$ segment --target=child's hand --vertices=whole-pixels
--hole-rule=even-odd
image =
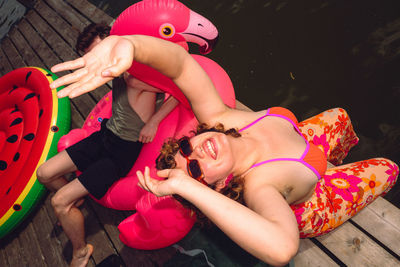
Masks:
[[[147,143],[152,142],[156,134],[158,128],[158,124],[157,124],[149,122],[145,124],[145,125],[140,132],[139,139],[139,141],[143,143]]]

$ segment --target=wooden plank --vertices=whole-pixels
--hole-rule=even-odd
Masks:
[[[300,239],[300,244],[298,252],[294,258],[294,264],[299,267],[306,266],[324,267],[339,266],[325,253],[309,239]]]
[[[47,42],[56,53],[60,57],[62,61],[66,61],[76,59],[77,55],[66,42],[62,40],[46,22],[35,12],[30,12],[26,17],[27,19],[35,28],[38,31],[42,38],[45,38]],[[89,95],[85,94],[72,100],[84,117],[88,115],[95,104],[95,102]]]
[[[128,267],[131,262],[138,263],[134,253],[132,253],[132,249],[127,247],[120,241],[119,236],[119,232],[117,228],[120,222],[126,219],[126,214],[124,211],[120,211],[106,208],[100,205],[92,200],[90,200],[90,205],[97,215],[100,223],[103,225],[104,229],[111,240],[113,244],[121,258]]]
[[[87,243],[94,244],[94,250],[92,256],[95,262],[99,263],[106,258],[112,254],[115,254],[116,252],[111,241],[110,240],[94,214],[96,213],[88,206],[88,200],[82,205],[81,210],[85,218],[85,227]]]
[[[4,248],[5,254],[7,258],[8,266],[28,266],[26,261],[24,252],[21,248],[21,244],[20,243],[17,234],[19,233],[15,232],[7,236],[5,240],[6,240],[6,244]]]
[[[43,255],[48,266],[60,266],[58,267],[68,266],[66,261],[62,255],[63,248],[60,241],[53,233],[53,224],[50,218],[47,213],[45,206],[42,206],[34,217],[32,221],[33,226],[37,234],[37,238],[41,247],[45,249],[42,250]]]
[[[59,63],[58,57],[46,43],[45,41],[32,26],[26,19],[22,19],[18,25],[18,29],[20,30],[21,34],[25,36],[25,38],[29,38],[29,43],[32,48],[42,60],[45,68],[50,69],[50,67],[58,63]],[[29,11],[28,14],[33,12],[34,11]],[[67,71],[62,73],[67,74]]]
[[[5,246],[2,241],[0,244],[0,266],[9,266],[9,264],[8,264],[5,252],[5,248],[4,248]]]
[[[84,17],[78,12],[71,7],[67,2],[60,0],[41,0],[45,2],[53,9],[63,18],[67,21],[75,28],[80,32],[84,29],[84,27],[90,23],[88,19]]]
[[[394,257],[364,234],[350,223],[345,223],[337,229],[316,239],[318,240],[338,258],[348,266],[399,266],[400,262]]]
[[[124,245],[119,238],[119,232],[117,228],[120,222],[126,219],[125,212],[107,208],[97,203],[93,200],[89,198],[88,202],[91,208],[98,216],[99,221],[103,226],[108,235],[112,241],[112,242],[117,250],[120,250]]]
[[[25,255],[26,259],[30,266],[44,266],[42,267],[48,266],[43,255],[42,251],[47,249],[46,247],[42,247],[40,242],[39,242],[32,223],[28,221],[25,222],[29,222],[25,228],[21,232],[18,237],[21,246],[19,250],[23,250]]]
[[[22,35],[17,29],[17,27],[14,27],[9,33],[9,37],[12,41],[21,55],[25,62],[28,66],[43,67],[41,68],[45,67],[43,63],[29,45],[25,39]]]
[[[358,214],[352,218],[352,220],[385,245],[398,255],[400,256],[400,210],[395,206],[383,198],[379,197],[375,201],[365,208]]]
[[[103,23],[110,24],[113,20],[113,18],[100,9],[99,9],[94,5],[91,3],[87,1],[77,0],[68,0],[68,2],[81,12],[88,18],[92,21],[96,23]]]
[[[8,37],[6,37],[3,39],[2,46],[4,52],[7,56],[13,69],[14,69],[26,66],[25,62],[23,60],[14,46],[11,41]]]
[[[8,59],[0,45],[0,69],[1,75],[3,75],[13,70],[13,69]]]
[[[77,109],[74,105],[71,105],[71,129],[81,128],[83,126],[84,120],[81,115]]]
[[[79,30],[77,28],[73,27],[62,18],[60,18],[59,14],[58,14],[46,4],[42,1],[39,1],[37,5],[36,10],[62,37],[73,47],[75,47],[76,41],[79,34]]]
[[[58,33],[54,31],[54,30],[43,18],[39,16],[37,12],[32,10],[32,12],[28,12],[26,18],[28,21],[35,29],[39,34],[47,43],[50,47],[62,61],[66,61],[75,59],[78,55],[73,50],[70,45],[63,40]]]

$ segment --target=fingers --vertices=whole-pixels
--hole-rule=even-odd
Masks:
[[[152,178],[150,176],[150,171],[149,167],[146,166],[145,168],[144,175],[141,171],[137,171],[136,173],[139,181],[139,186],[145,190],[149,192],[152,192],[151,187],[151,182]]]
[[[165,169],[157,171],[157,175],[161,177],[165,177],[164,178],[168,177],[171,170],[172,169]]]
[[[140,135],[138,141],[144,143],[149,143],[153,141],[153,138],[150,136]]]
[[[148,191],[149,191],[149,190],[146,185],[144,179],[143,173],[141,171],[137,171],[136,174],[138,178],[139,182],[138,184],[139,186],[140,187],[145,190]]]
[[[82,80],[82,82],[76,89],[72,90],[70,94],[69,93],[70,98],[73,98],[79,96],[83,94],[91,91],[99,87],[109,81],[112,80],[112,77],[108,78],[106,78],[99,76],[95,76],[93,77],[86,77],[86,78]]]
[[[78,81],[85,75],[87,75],[87,69],[79,69],[79,70],[61,77],[57,79],[50,84],[50,87],[53,89],[57,88],[61,86],[74,83]]]
[[[76,89],[78,85],[79,86],[80,85],[75,84],[73,85],[68,86],[61,90],[57,92],[58,99],[59,98],[61,98],[69,96],[71,92]]]
[[[157,180],[152,178],[150,175],[150,171],[149,167],[146,166],[144,171],[144,175],[142,172],[138,171],[136,172],[139,182],[139,186],[145,190],[159,197],[165,195],[165,194],[158,190],[160,189],[158,188],[161,182]]]
[[[81,78],[81,80],[74,83],[61,90],[57,93],[58,97],[60,98],[68,96],[72,98],[79,96],[83,94],[91,91],[99,87],[107,82],[113,78],[105,78],[98,76],[88,75],[86,76]]]
[[[51,71],[54,72],[58,72],[66,70],[73,70],[78,68],[82,68],[85,64],[84,60],[82,57],[71,61],[64,62],[56,65],[51,68]]]

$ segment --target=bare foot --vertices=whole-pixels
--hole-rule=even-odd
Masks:
[[[93,252],[93,246],[89,244],[87,244],[86,247],[76,253],[76,255],[73,255],[70,267],[85,267],[88,263],[88,261]]]

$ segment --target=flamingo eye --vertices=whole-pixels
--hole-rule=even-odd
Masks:
[[[162,37],[166,38],[170,38],[174,36],[175,34],[175,30],[174,26],[168,23],[164,23],[166,24],[161,25],[159,32]]]

